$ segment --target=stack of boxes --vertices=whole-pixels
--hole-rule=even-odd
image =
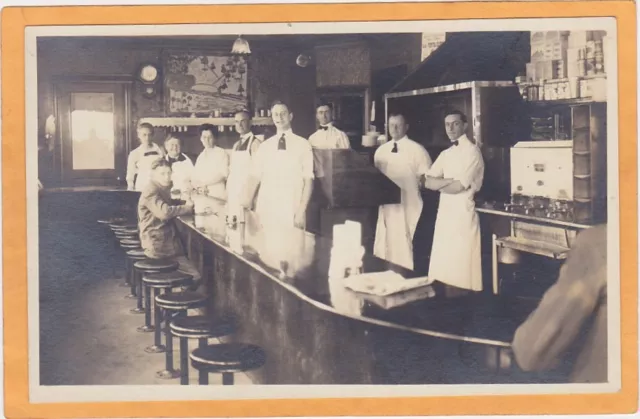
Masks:
[[[606,87],[605,70],[604,60],[606,31],[548,31],[548,32],[531,32],[531,62],[526,65],[526,83],[529,87],[520,87],[523,94],[528,100],[550,100],[576,98],[591,98],[595,100],[601,100],[605,97]]]

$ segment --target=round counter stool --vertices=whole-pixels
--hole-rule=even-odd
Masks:
[[[125,221],[117,222],[109,224],[110,227],[112,231],[126,230],[127,229],[137,228],[137,223],[135,223],[127,220]]]
[[[234,373],[243,372],[257,369],[263,366],[266,361],[266,354],[263,349],[255,345],[243,343],[227,343],[223,344],[216,344],[198,348],[193,351],[190,355],[192,366],[199,371],[199,384],[204,385],[209,384],[208,373],[222,373],[223,385],[233,385],[234,381]]]
[[[188,385],[189,381],[189,362],[188,339],[197,339],[199,348],[207,347],[209,338],[217,338],[231,335],[235,332],[236,328],[234,323],[230,321],[213,319],[208,316],[185,316],[174,318],[170,325],[171,335],[180,339],[180,384],[183,385]]]
[[[137,307],[130,311],[138,313],[144,310],[145,316],[145,325],[139,328],[138,331],[143,332],[150,332],[154,330],[151,320],[151,314],[150,309],[151,301],[150,290],[144,286],[141,276],[145,274],[171,272],[176,271],[180,264],[174,260],[168,259],[156,259],[146,258],[143,260],[139,260],[134,262],[133,276],[137,289],[136,293],[137,297]],[[143,292],[145,301],[143,306]]]
[[[125,261],[126,277],[125,284],[122,286],[130,287],[130,294],[126,295],[125,298],[130,299],[137,299],[137,284],[135,279],[134,270],[133,266],[135,262],[144,260],[147,258],[144,252],[144,250],[138,247],[133,249],[125,249],[126,251]],[[137,308],[130,311],[134,313],[139,314],[145,313],[143,309],[138,310]]]
[[[123,249],[127,249],[128,250],[132,249],[141,248],[141,244],[140,240],[127,238],[125,239],[120,240],[120,244]]]
[[[165,351],[165,346],[162,345],[161,340],[162,309],[155,304],[155,300],[161,292],[164,293],[170,292],[174,288],[189,285],[193,282],[193,276],[179,271],[172,271],[174,272],[146,274],[141,278],[145,286],[153,290],[153,302],[149,305],[153,304],[154,318],[154,344],[144,350],[149,353],[159,353]]]
[[[159,294],[155,299],[156,309],[162,309],[164,312],[165,326],[164,330],[166,347],[165,352],[165,370],[158,372],[157,375],[159,378],[168,379],[176,378],[181,375],[180,371],[176,371],[173,367],[173,337],[170,325],[172,318],[185,314],[190,309],[200,308],[206,306],[207,298],[205,295],[191,291],[182,291],[180,292]]]
[[[116,237],[120,240],[125,239],[137,239],[140,235],[136,232],[131,232],[128,230],[116,230],[114,233]]]
[[[124,274],[125,282],[119,285],[125,287],[131,287],[131,264],[130,262],[131,258],[126,252],[124,258],[125,264],[124,268],[125,276]],[[121,249],[127,252],[131,250],[140,250],[142,253],[141,244],[139,241],[127,239],[120,240],[120,245]]]

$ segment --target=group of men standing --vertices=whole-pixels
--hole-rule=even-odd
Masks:
[[[424,147],[407,136],[409,125],[402,114],[394,114],[389,117],[388,128],[391,139],[375,152],[374,165],[386,176],[401,188],[401,203],[380,205],[374,247],[374,256],[410,270],[414,269],[414,259],[427,256],[414,254],[414,235],[423,210],[422,189],[437,190],[441,195],[435,228],[429,268],[429,277],[452,287],[477,291],[482,289],[480,258],[480,229],[473,198],[482,185],[484,166],[480,149],[466,136],[467,122],[465,115],[457,111],[451,111],[445,115],[444,125],[452,146],[442,152],[435,163]],[[270,237],[269,253],[276,258],[292,253],[290,244],[304,230],[306,213],[312,191],[315,173],[313,149],[349,149],[350,145],[347,135],[334,126],[331,105],[318,105],[315,112],[320,128],[307,140],[292,132],[293,111],[285,103],[277,102],[270,108],[277,133],[262,143],[251,131],[251,116],[246,110],[235,114],[236,130],[240,136],[230,152],[228,176],[226,180],[228,207],[232,210],[254,209],[265,237]],[[166,143],[167,154],[149,140],[150,134],[139,129],[140,147],[131,153],[130,166],[136,160],[139,166],[160,156],[165,158],[172,166],[185,160],[179,149],[179,144]],[[145,171],[139,169],[136,182],[147,182]],[[133,179],[128,179],[131,186]]]

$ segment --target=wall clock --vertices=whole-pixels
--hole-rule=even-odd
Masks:
[[[159,71],[157,66],[153,64],[143,64],[138,71],[137,76],[138,80],[141,82],[142,86],[141,86],[143,95],[150,98],[155,96],[157,92],[157,83],[159,79]]]

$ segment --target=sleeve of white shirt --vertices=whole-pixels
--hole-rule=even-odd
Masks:
[[[484,164],[482,155],[479,149],[476,149],[471,152],[466,164],[467,164],[466,168],[458,180],[464,188],[479,191],[483,183],[484,169]]]
[[[339,133],[338,144],[338,148],[343,149],[350,149],[350,143],[348,137],[345,132],[340,131]]]
[[[268,151],[267,147],[260,146],[257,151],[257,153],[253,156],[251,164],[251,175],[257,179],[261,180],[264,167],[264,164]]]
[[[314,179],[315,175],[314,174],[314,157],[312,148],[310,144],[306,143],[302,149],[301,162],[302,160],[302,174],[303,178],[310,179]]]
[[[422,146],[418,144],[418,150],[415,157],[417,161],[415,162],[417,163],[416,172],[418,176],[425,174],[426,175],[429,171],[432,166],[432,160],[427,150]]]
[[[134,150],[129,153],[127,167],[126,182],[129,184],[133,184],[137,170],[136,163],[137,165],[137,154],[136,150]]]
[[[444,176],[443,160],[444,154],[444,150],[438,157],[434,163],[431,166],[427,172],[426,175],[430,177],[439,178],[443,178]]]
[[[375,151],[374,156],[374,166],[379,169],[380,169],[380,167],[382,156],[382,147],[380,147]]]
[[[225,179],[228,178],[229,172],[229,155],[226,149],[221,149],[220,158],[220,163],[219,161],[220,167],[220,172],[224,177]]]

